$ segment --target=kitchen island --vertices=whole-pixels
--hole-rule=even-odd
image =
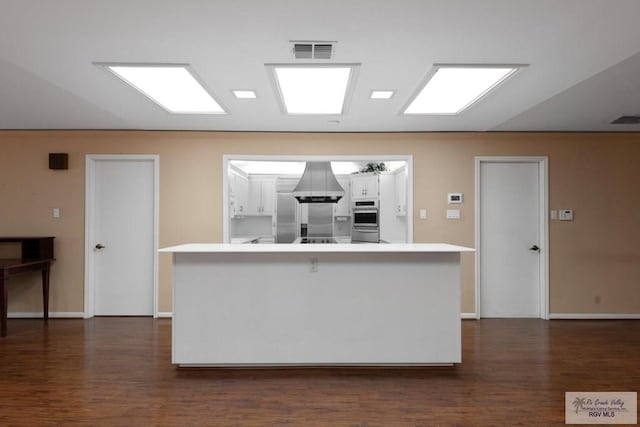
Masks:
[[[159,250],[173,254],[174,283],[173,288],[172,362],[180,366],[412,365],[449,365],[461,362],[460,254],[474,249],[446,244],[270,244],[254,245],[232,244],[186,244]]]

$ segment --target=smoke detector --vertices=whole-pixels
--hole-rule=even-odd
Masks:
[[[332,59],[335,52],[336,41],[290,41],[293,55],[295,59],[316,59],[327,60]]]

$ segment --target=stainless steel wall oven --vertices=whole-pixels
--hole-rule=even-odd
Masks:
[[[358,200],[353,202],[352,210],[353,214],[352,237],[352,242],[355,243],[363,242],[370,243],[379,243],[379,209],[378,200]]]

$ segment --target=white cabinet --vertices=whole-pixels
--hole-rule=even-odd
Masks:
[[[334,217],[346,216],[351,216],[350,197],[350,181],[349,177],[336,177],[340,185],[341,185],[345,192],[344,196],[335,204],[334,209]]]
[[[248,179],[240,173],[232,169],[231,168],[229,176],[229,201],[230,217],[240,217],[248,214]]]
[[[261,193],[261,182],[250,178],[248,186],[249,190],[248,191],[248,215],[258,215],[261,207],[260,203]]]
[[[398,215],[397,178],[395,173],[382,172],[379,177],[379,222],[380,240],[390,243],[407,243],[407,220],[406,215]]]
[[[248,215],[270,216],[274,214],[275,184],[275,178],[258,178],[250,177],[248,181]]]
[[[406,166],[396,171],[394,175],[395,181],[395,210],[396,216],[407,216],[407,170]]]
[[[276,180],[274,177],[273,179],[263,180],[262,187],[261,195],[262,207],[262,215],[273,215],[275,212]]]
[[[379,194],[378,191],[378,174],[360,174],[351,176],[351,200],[377,199]]]

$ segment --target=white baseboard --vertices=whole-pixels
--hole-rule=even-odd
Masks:
[[[629,314],[621,313],[550,313],[549,318],[552,319],[571,319],[594,320],[612,320],[619,319],[617,320],[628,319],[640,319],[640,313],[627,313]]]
[[[49,318],[86,318],[84,312],[49,312]],[[43,318],[43,312],[9,312],[7,316],[9,318]],[[157,318],[172,318],[172,312],[157,312]]]
[[[43,312],[9,312],[7,315],[8,318],[43,318]],[[49,318],[84,318],[84,312],[49,312]]]
[[[564,319],[605,320],[609,319],[613,320],[617,319],[621,320],[626,319],[640,319],[640,313],[550,313],[549,319]],[[8,312],[8,318],[43,318],[43,312]],[[49,318],[84,318],[84,312],[49,312]],[[173,312],[157,312],[157,318],[172,318]],[[476,313],[461,313],[461,319],[477,319]]]
[[[157,314],[157,318],[171,318],[173,317],[173,313],[171,312],[158,312]],[[464,319],[473,319],[475,320],[477,318],[476,313],[461,313],[461,318]]]

